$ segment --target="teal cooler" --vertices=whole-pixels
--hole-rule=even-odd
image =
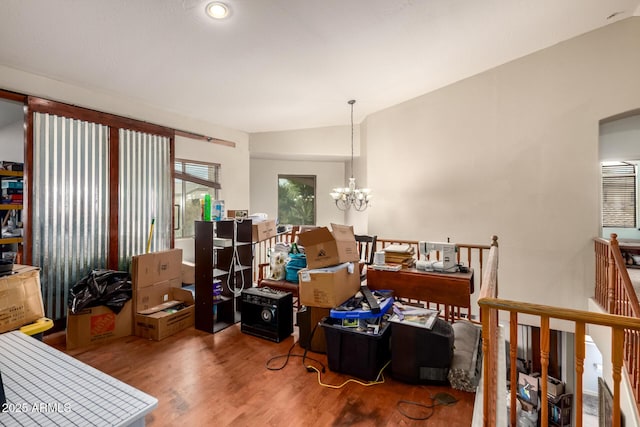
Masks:
[[[320,323],[325,333],[327,358],[329,369],[332,371],[349,375],[368,381],[376,380],[380,372],[387,362],[391,360],[390,341],[391,329],[389,323],[384,322],[380,326],[379,333],[375,333],[359,331],[355,328],[342,327],[342,320],[330,317],[324,317]]]

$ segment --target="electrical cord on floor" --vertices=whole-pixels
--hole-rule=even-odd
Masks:
[[[318,360],[307,356],[307,352],[311,345],[312,340],[319,323],[317,323],[312,330],[307,347],[302,355],[296,354],[291,354],[297,342],[293,342],[286,355],[278,355],[271,358],[265,364],[266,368],[270,370],[282,370],[287,365],[290,358],[293,357],[301,357],[303,366],[305,366],[307,372],[316,372],[319,386],[335,389],[343,388],[346,384],[353,382],[365,386],[369,386],[381,384],[385,382],[383,374],[384,369],[390,364],[390,360],[381,368],[375,380],[373,381],[365,382],[351,378],[338,385],[327,384],[322,382],[321,376],[326,370],[324,364]],[[272,367],[270,366],[272,362],[285,357],[284,363],[278,367]],[[306,365],[305,362],[308,359],[317,363],[321,366],[321,370],[312,365]]]
[[[364,382],[353,378],[348,379],[342,383],[338,385],[327,384],[322,382],[321,377],[321,372],[316,368],[312,366],[307,366],[307,371],[315,371],[317,374],[318,384],[324,387],[335,389],[339,389],[343,387],[347,384],[352,382],[364,386],[370,386],[382,384],[385,382],[384,377],[382,373],[385,368],[390,364],[390,359],[381,369],[378,374],[375,381]]]
[[[316,359],[312,358],[306,356],[306,348],[304,354],[291,354],[297,342],[294,342],[285,355],[278,355],[273,357],[268,360],[265,365],[267,369],[273,371],[282,370],[288,363],[290,358],[294,357],[298,357],[303,359],[303,366],[304,364],[304,360],[307,359],[311,360],[319,364],[322,368],[322,372],[325,372],[325,368],[324,364],[320,361]],[[271,365],[273,361],[284,358],[285,358],[284,363],[280,366],[276,367],[272,367]],[[306,368],[309,370],[309,367]]]
[[[404,400],[397,401],[397,410],[404,416],[412,420],[427,420],[433,415],[437,406],[450,406],[454,405],[459,401],[455,397],[447,393],[437,393],[434,397],[427,389],[431,403],[427,404]],[[416,407],[429,410],[428,415],[422,416],[412,416],[405,412],[403,405]]]

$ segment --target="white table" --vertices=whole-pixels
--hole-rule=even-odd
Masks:
[[[0,426],[145,426],[145,415],[157,407],[157,399],[130,386],[59,351],[30,336],[15,331],[0,334],[0,367],[7,403],[0,410]]]

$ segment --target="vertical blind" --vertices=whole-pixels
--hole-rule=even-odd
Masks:
[[[632,228],[636,226],[636,174],[635,165],[626,163],[611,165],[602,165],[602,227],[613,227]]]
[[[34,113],[33,185],[31,195],[33,242],[32,246],[33,264],[41,268],[41,283],[47,317],[54,319],[65,318],[69,289],[93,268],[105,268],[107,262],[109,211],[108,127],[93,123],[46,114]]]

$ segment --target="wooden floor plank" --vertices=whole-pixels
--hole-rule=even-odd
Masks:
[[[432,426],[463,427],[470,426],[475,395],[446,387],[408,384],[396,381],[385,374],[385,383],[367,387],[352,382],[340,389],[331,389],[319,385],[317,374],[308,372],[300,357],[291,357],[283,369],[275,371],[266,368],[266,362],[274,356],[285,355],[297,339],[297,332],[279,344],[241,333],[239,324],[212,335],[190,328],[159,342],[131,336],[100,345],[66,352],[63,340],[45,337],[45,341],[76,358],[159,399],[158,407],[145,419],[149,426],[183,425],[188,426],[256,426]],[[405,400],[431,404],[429,397],[441,392],[449,393],[459,400],[454,406],[436,406],[429,421],[415,421],[403,415],[397,408],[399,401]],[[327,367],[321,379],[324,383],[338,385],[351,377],[329,371]],[[414,417],[424,416],[431,411],[415,407],[405,407],[406,411]],[[317,359],[326,366],[327,360],[325,355],[309,352],[309,356]],[[292,353],[302,355],[304,350],[296,344]],[[282,366],[284,359],[272,361],[271,367]],[[321,365],[306,359],[307,364]]]

